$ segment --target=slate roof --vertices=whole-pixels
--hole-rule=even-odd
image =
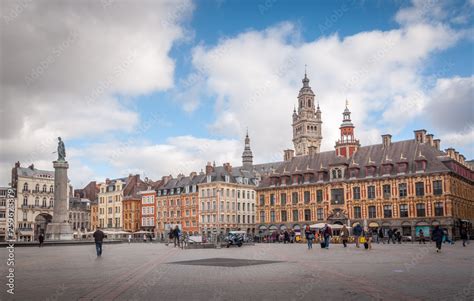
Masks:
[[[34,168],[34,169],[27,167],[17,167],[17,172],[18,176],[27,177],[37,177],[41,175],[47,175],[52,178],[54,179],[54,171],[39,170],[39,169]]]
[[[352,157],[348,158],[337,156],[334,150],[319,153],[311,155],[299,156],[293,158],[289,161],[281,163],[274,173],[269,176],[276,177],[286,176],[297,174],[312,173],[316,175],[321,171],[328,172],[332,167],[339,166],[345,166],[349,168],[360,168],[357,178],[361,179],[367,176],[367,166],[376,166],[376,171],[373,178],[381,177],[383,169],[381,167],[387,164],[393,164],[392,173],[389,175],[397,175],[397,164],[404,162],[408,164],[406,174],[412,174],[416,173],[416,161],[426,160],[427,164],[424,173],[449,172],[450,170],[447,165],[442,162],[451,160],[446,153],[426,143],[422,144],[413,139],[396,142],[392,142],[387,148],[382,144],[378,144],[360,147]],[[267,177],[260,182],[259,188],[269,187],[271,182],[269,177]],[[346,171],[345,178],[349,180],[349,172]],[[329,181],[329,175],[325,175],[324,181]]]

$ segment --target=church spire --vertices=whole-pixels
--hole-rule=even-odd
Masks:
[[[252,168],[253,162],[253,155],[250,146],[250,139],[248,133],[248,127],[246,133],[244,150],[242,154],[242,165],[245,170],[249,170]]]
[[[348,158],[352,156],[357,150],[360,146],[359,140],[355,139],[354,128],[355,128],[351,120],[351,113],[348,107],[348,101],[346,98],[346,103],[345,108],[343,112],[343,121],[340,127],[340,139],[336,143],[336,156],[342,156]]]

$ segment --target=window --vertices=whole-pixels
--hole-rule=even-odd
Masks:
[[[286,193],[281,193],[280,198],[280,203],[282,206],[286,205]]]
[[[389,199],[391,196],[391,186],[390,184],[386,184],[382,186],[383,190],[383,196],[385,199]]]
[[[437,181],[433,181],[433,194],[436,195],[441,195],[443,192],[442,185],[442,181],[440,180],[435,180]]]
[[[51,193],[53,193],[54,192],[53,185],[51,185],[49,191]]]
[[[282,212],[281,210],[281,220],[282,222],[286,222],[287,220],[287,211],[283,210]]]
[[[47,201],[46,197],[43,197],[42,202],[42,207],[46,207],[47,205]]]
[[[384,205],[384,218],[391,218],[392,216],[392,206],[390,205]]]
[[[25,183],[24,182],[23,191],[28,191],[28,185],[29,184]]]
[[[367,187],[367,198],[370,199],[374,199],[375,197],[375,186],[372,185]]]
[[[260,206],[264,206],[265,204],[264,205],[265,202],[264,195],[260,195]]]
[[[298,221],[299,220],[298,215],[298,210],[293,210],[293,221]]]
[[[292,204],[297,204],[298,202],[298,194],[297,192],[293,192],[292,195]]]
[[[407,217],[409,216],[408,211],[408,205],[406,204],[400,204],[400,217]]]
[[[304,191],[304,203],[307,204],[310,202],[310,192],[308,191]]]
[[[36,197],[35,200],[35,206],[39,206],[39,197]]]
[[[24,196],[23,201],[23,206],[27,206],[28,204],[28,197],[26,196]]]
[[[407,196],[407,184],[405,183],[400,183],[399,186],[399,197],[401,197],[402,198]]]
[[[421,203],[417,203],[419,204],[416,204],[416,207],[417,217],[425,217],[425,204]]]
[[[112,214],[112,209],[113,211],[112,207],[109,207],[108,209],[108,213],[111,214]]]
[[[47,186],[44,184],[42,188],[42,192],[47,192]]]
[[[336,189],[331,189],[331,204],[344,204],[344,189],[340,188]]]
[[[444,215],[444,211],[443,204],[442,202],[437,202],[434,204],[435,210],[435,216],[442,216]]]
[[[317,211],[317,218],[318,220],[322,220],[324,219],[323,208],[318,208]]]
[[[270,211],[270,222],[275,222],[275,211]]]
[[[275,195],[274,194],[270,194],[270,206],[274,206],[275,204]]]
[[[341,179],[343,177],[343,173],[341,169],[339,168],[334,168],[332,171],[332,179]]]
[[[354,218],[356,219],[360,219],[361,217],[361,207],[354,207]]]
[[[306,221],[310,221],[311,219],[311,210],[309,209],[305,209],[304,212],[304,220]]]
[[[260,222],[263,222],[261,223],[265,222],[265,212],[264,211],[260,211]]]
[[[317,198],[317,202],[320,203],[323,201],[323,191],[321,190],[317,190],[316,194]]]
[[[424,183],[422,182],[416,182],[415,184],[415,188],[416,196],[424,196]]]
[[[360,187],[353,187],[353,199],[356,200],[360,200]]]
[[[368,208],[368,212],[369,218],[376,218],[376,207],[374,206],[369,206]]]

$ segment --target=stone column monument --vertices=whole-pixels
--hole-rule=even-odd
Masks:
[[[69,166],[67,161],[65,161],[65,147],[63,142],[59,136],[58,139],[58,160],[53,162],[54,170],[55,168],[54,189],[54,204],[53,213],[54,211],[52,222],[47,225],[46,234],[46,240],[73,240],[73,233],[72,228],[69,222],[68,207],[68,183],[67,170]]]

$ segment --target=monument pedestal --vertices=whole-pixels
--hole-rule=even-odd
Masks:
[[[46,235],[46,240],[73,240],[73,233],[71,225],[68,222],[69,217],[68,212],[68,179],[67,175],[68,163],[65,161],[54,161],[53,163],[55,170],[55,177],[54,181],[55,185],[54,196],[54,205],[53,218],[52,223],[47,224]]]

